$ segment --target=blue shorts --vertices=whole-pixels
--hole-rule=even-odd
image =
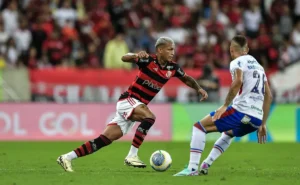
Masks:
[[[231,130],[233,131],[233,135],[237,137],[240,137],[250,133],[256,131],[262,123],[262,120],[259,119],[249,115],[236,111],[233,107],[229,106],[222,116],[221,117],[221,118],[214,122],[219,132],[225,132]],[[213,117],[215,113],[215,111],[209,114]]]

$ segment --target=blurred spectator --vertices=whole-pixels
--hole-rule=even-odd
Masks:
[[[76,10],[71,7],[71,4],[69,0],[65,0],[63,3],[62,7],[57,9],[54,13],[53,16],[57,22],[60,27],[64,27],[68,20],[70,26],[73,27],[76,19],[77,19],[77,14]]]
[[[100,67],[100,60],[98,58],[96,50],[96,44],[95,46],[92,42],[90,45],[89,43],[87,57],[86,59],[87,65],[88,66],[95,68]],[[79,56],[79,60],[76,62],[80,62],[82,51],[80,51]],[[110,53],[111,56],[112,54],[112,58],[114,53]],[[111,52],[113,52],[112,50]],[[85,63],[84,65],[86,65]]]
[[[259,6],[254,2],[250,1],[253,3],[251,3],[249,8],[245,10],[243,15],[245,26],[246,33],[248,37],[252,38],[256,38],[258,36],[259,28],[260,23],[261,25],[262,19],[262,18]]]
[[[42,51],[43,43],[46,41],[47,37],[47,32],[44,30],[42,22],[42,18],[40,18],[35,25],[32,26],[32,47],[34,47],[37,53],[36,55],[37,59],[41,59],[42,55]]]
[[[4,54],[6,61],[8,65],[8,66],[12,66],[17,65],[19,53],[17,49],[16,44],[13,38],[9,38],[6,44],[6,45],[1,48],[1,52]]]
[[[282,15],[280,16],[279,25],[280,32],[286,40],[287,39],[289,38],[289,34],[292,32],[293,26],[293,21],[291,16],[289,15],[291,15],[289,7],[286,3],[282,8]]]
[[[289,65],[294,62],[298,61],[300,58],[300,48],[292,44],[290,40],[285,40],[284,44],[279,48],[280,55],[279,66],[282,70],[285,66]]]
[[[6,63],[5,58],[1,52],[0,53],[0,69],[2,69],[6,67]]]
[[[54,31],[51,35],[43,44],[43,56],[44,56],[43,60],[49,60],[49,63],[53,65],[53,66],[60,65],[64,56],[64,50],[63,52],[64,47],[64,43],[61,39],[60,37],[60,33],[56,31]]]
[[[29,56],[27,62],[27,66],[30,68],[36,68],[38,63],[37,58],[37,52],[35,48],[31,48],[29,52]]]
[[[0,47],[6,62],[15,66],[19,61],[31,67],[55,67],[59,65],[84,67],[131,68],[130,64],[123,66],[119,57],[127,52],[134,52],[145,50],[150,53],[155,52],[154,43],[159,36],[168,36],[174,39],[177,45],[176,59],[184,68],[195,68],[199,69],[208,64],[215,68],[228,69],[230,59],[227,51],[229,42],[235,34],[246,34],[249,39],[250,53],[258,57],[259,61],[263,63],[266,70],[270,68],[275,69],[279,66],[284,66],[299,59],[296,53],[300,44],[300,29],[298,21],[300,16],[300,2],[295,0],[237,0],[231,1],[223,0],[118,0],[5,0],[0,1],[1,11],[0,22]],[[122,39],[118,41],[114,35],[121,32],[123,33]],[[8,40],[12,36],[14,42]],[[12,53],[18,55],[13,57]]]
[[[0,45],[5,45],[5,44],[9,38],[9,36],[7,32],[5,32],[2,22],[0,22]]]
[[[7,8],[3,10],[2,14],[4,25],[5,32],[12,36],[13,33],[17,30],[19,25],[18,24],[19,13],[18,12],[17,5],[16,1],[12,0]]]
[[[298,21],[295,26],[294,30],[292,32],[291,38],[293,43],[297,46],[300,46],[300,21]]]
[[[123,69],[121,68],[127,69],[129,69],[133,66],[129,63],[126,63],[122,62],[121,57],[125,54],[129,52],[127,44],[124,39],[124,35],[122,33],[118,33],[115,37],[114,39],[110,40],[107,44],[105,48],[104,59],[104,67],[107,69]]]
[[[22,19],[20,22],[20,28],[15,32],[13,37],[14,37],[18,51],[22,55],[26,55],[26,53],[28,53],[30,45],[32,41],[32,35],[29,29],[28,30],[28,25],[26,20]]]
[[[206,90],[209,95],[208,99],[204,101],[209,102],[218,102],[219,100],[219,92],[220,86],[219,79],[214,75],[213,74],[212,68],[208,65],[205,65],[202,72],[202,76],[197,79],[197,81],[201,87],[205,90]],[[193,92],[190,93],[190,101],[197,102],[201,99],[200,98],[199,94],[198,94],[193,91]]]

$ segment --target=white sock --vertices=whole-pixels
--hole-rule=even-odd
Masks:
[[[213,148],[208,156],[204,161],[206,163],[210,165],[212,165],[212,164],[221,154],[225,152],[230,145],[232,140],[232,137],[229,136],[224,133],[222,133],[221,137],[216,141]]]
[[[192,139],[190,145],[190,160],[189,162],[188,169],[192,170],[198,170],[200,158],[201,158],[201,155],[205,147],[206,137],[206,133],[201,130],[198,128],[194,126],[193,129],[192,135]],[[197,124],[199,124],[198,122]]]
[[[78,158],[77,154],[73,151],[70,152],[66,154],[65,155],[67,159],[72,160]]]
[[[139,149],[132,145],[131,146],[130,150],[127,156],[128,157],[132,157],[137,156],[138,152]]]

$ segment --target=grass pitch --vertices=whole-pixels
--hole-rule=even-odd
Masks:
[[[238,184],[247,185],[279,185],[300,184],[299,175],[300,177],[300,149],[299,144],[293,143],[269,143],[264,145],[260,145],[255,143],[233,143],[227,151],[214,163],[209,172],[209,176],[179,177],[171,176],[183,168],[188,162],[189,156],[189,143],[159,142],[146,142],[142,146],[138,156],[149,165],[149,157],[155,150],[160,149],[168,151],[171,155],[173,159],[173,165],[167,172],[156,172],[149,166],[144,169],[131,168],[123,165],[123,161],[129,150],[130,143],[124,142],[117,142],[108,147],[104,148],[96,153],[86,157],[77,159],[73,163],[73,169],[77,172],[71,173],[67,173],[56,163],[56,159],[60,154],[65,153],[77,147],[83,143],[80,142],[0,142],[0,185],[102,185],[154,185],[158,184],[165,185],[180,185],[195,184],[216,185],[220,184],[225,185],[234,185]],[[207,143],[202,159],[206,157],[214,143]]]

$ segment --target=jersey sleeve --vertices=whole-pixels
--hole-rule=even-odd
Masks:
[[[174,77],[184,77],[186,74],[182,68],[178,65],[176,64],[175,68],[175,72]]]
[[[233,72],[237,69],[241,69],[243,72],[243,63],[241,61],[235,60],[231,62],[230,65],[230,71]]]
[[[135,63],[140,67],[138,68],[143,68],[147,66],[151,61],[152,59],[153,58],[149,56],[148,58],[137,58],[135,61]]]

